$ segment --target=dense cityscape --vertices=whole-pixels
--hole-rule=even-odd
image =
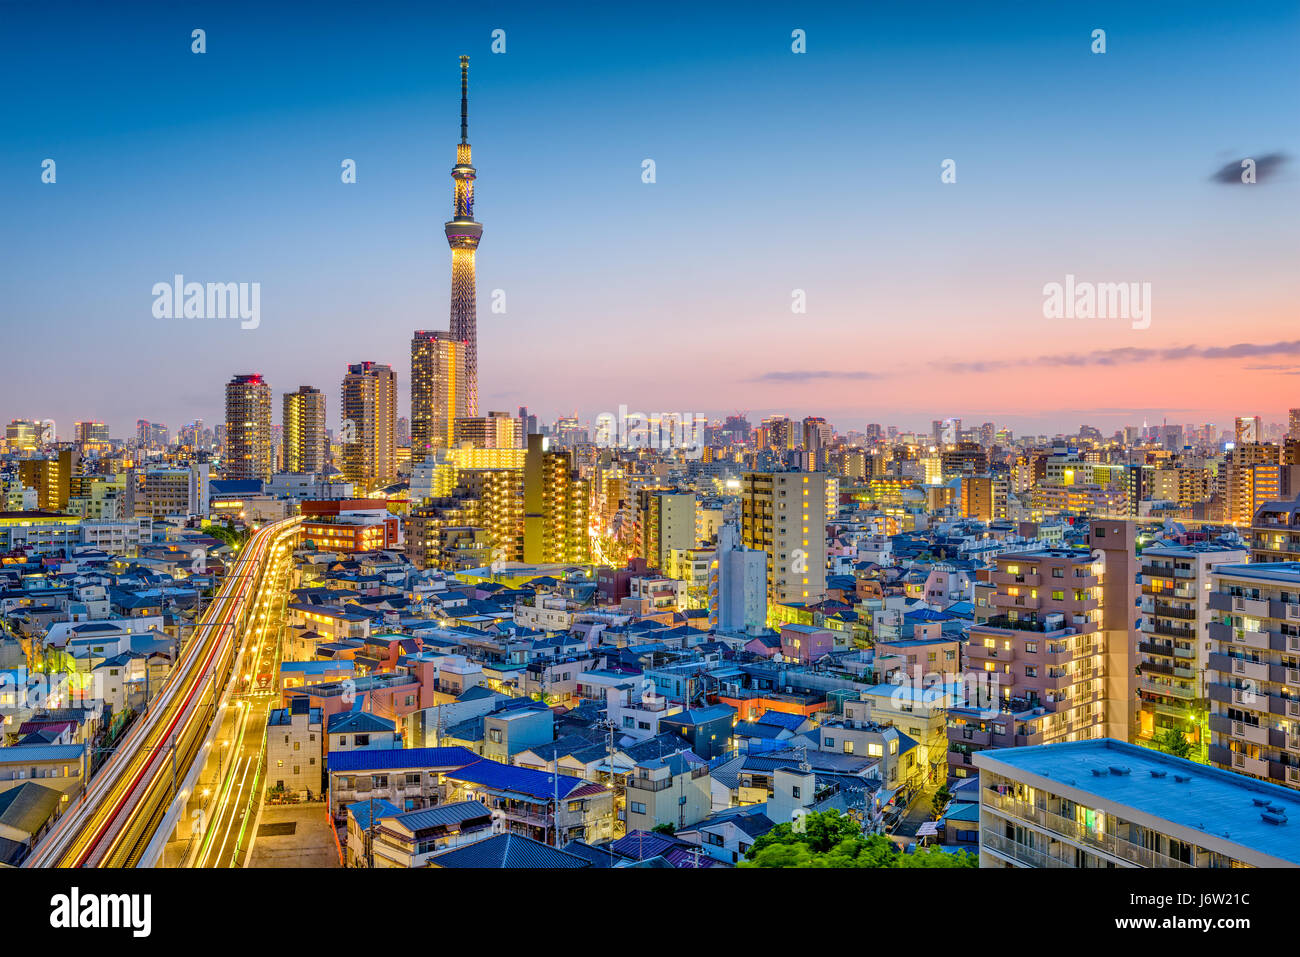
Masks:
[[[498,311],[479,302],[479,245],[494,223],[476,219],[475,108],[470,55],[440,56],[431,64],[450,179],[450,296],[415,317],[405,355],[370,351],[362,327],[350,354],[328,353],[336,377],[283,379],[264,351],[191,385],[222,418],[121,423],[87,394],[6,396],[0,460],[0,869],[681,869],[1225,870],[1300,866],[1300,694],[1300,409],[1244,402],[1229,418],[1099,409],[1067,427],[1028,428],[1020,414],[968,416],[979,401],[930,403],[924,380],[910,394],[919,415],[796,402],[777,412],[759,383],[750,396],[763,410],[566,412],[541,389],[527,404],[500,402]],[[152,286],[154,317],[238,318],[248,330],[264,322],[259,283],[190,281],[179,272]],[[50,926],[147,928],[149,920],[63,882]],[[1151,324],[1151,288],[1119,283],[1095,291],[1140,332]],[[1159,915],[1158,884],[1137,885],[1125,911]],[[1083,307],[1073,275],[1042,290],[1070,310]],[[1062,361],[1062,389],[1086,387]],[[1214,927],[1251,927],[1235,909]],[[355,161],[343,160],[341,183],[355,182]],[[71,401],[84,417],[56,422]]]

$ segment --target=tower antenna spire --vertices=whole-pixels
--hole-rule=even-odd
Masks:
[[[461,144],[468,143],[467,135],[468,125],[468,111],[467,107],[468,91],[468,67],[469,59],[468,55],[462,55],[460,59],[461,69]]]

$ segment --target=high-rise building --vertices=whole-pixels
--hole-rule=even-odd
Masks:
[[[268,480],[273,471],[274,451],[272,440],[272,404],[271,387],[260,374],[240,374],[226,384],[226,421],[225,440],[222,461],[224,478],[238,480]]]
[[[1141,632],[1138,636],[1136,667],[1138,673],[1137,710],[1131,729],[1134,742],[1150,744],[1160,739],[1172,727],[1184,735],[1199,759],[1205,762],[1209,735],[1205,719],[1208,709],[1208,662],[1209,626],[1212,616],[1203,599],[1210,587],[1210,573],[1215,564],[1244,562],[1248,556],[1245,549],[1217,543],[1196,543],[1187,545],[1149,546],[1142,551],[1141,580]]]
[[[814,461],[818,461],[823,451],[830,446],[833,436],[833,429],[823,417],[815,417],[811,416],[804,419],[802,425],[803,448],[814,455]]]
[[[74,423],[74,443],[83,451],[89,450],[108,451],[111,446],[108,426],[104,423],[87,421]]]
[[[1092,552],[1069,549],[1046,549],[998,555],[991,575],[993,615],[971,627],[966,671],[976,676],[984,675],[994,687],[985,691],[988,700],[968,701],[949,709],[949,771],[956,779],[973,775],[972,753],[985,748],[1002,748],[1109,737],[1127,741],[1132,705],[1132,633],[1135,622],[1135,527],[1131,522],[1094,520],[1088,537]]]
[[[708,572],[708,606],[710,627],[722,633],[755,633],[763,629],[766,623],[767,589],[767,557],[763,551],[746,547],[740,543],[739,529],[733,524],[724,524],[718,528],[718,543]]]
[[[1259,507],[1265,503],[1283,497],[1283,476],[1280,468],[1279,446],[1253,442],[1237,443],[1228,454],[1225,464],[1226,478],[1226,517],[1228,522],[1239,525],[1249,525]]]
[[[32,459],[19,461],[19,477],[22,487],[36,490],[38,509],[50,511],[60,511],[68,506],[73,476],[80,473],[81,457],[79,452],[65,448],[49,459]]]
[[[1293,788],[1300,788],[1300,700],[1296,692],[1300,679],[1300,562],[1266,562],[1215,566],[1207,602],[1213,618],[1208,633],[1213,647],[1209,656],[1210,740],[1209,759],[1213,765]]]
[[[326,424],[325,396],[319,389],[304,385],[295,392],[283,394],[282,422],[283,432],[283,471],[291,473],[323,473],[326,467],[328,456],[325,428]]]
[[[546,436],[532,435],[528,439],[524,468],[524,562],[530,564],[557,563],[587,563],[590,559],[589,519],[590,515],[590,491],[588,482],[578,477],[567,453],[550,451]]]
[[[824,597],[826,581],[826,474],[821,472],[746,472],[742,478],[742,541],[746,546],[768,552],[768,601],[816,603]]]
[[[648,561],[653,568],[665,570],[671,550],[693,548],[696,544],[696,498],[694,492],[675,492],[668,490],[647,488],[638,490],[638,527],[640,531],[640,556]]]
[[[6,441],[12,448],[24,450],[32,450],[37,447],[40,439],[41,427],[35,422],[28,420],[14,419],[6,427]]]
[[[1293,408],[1289,410],[1289,417],[1287,437],[1293,441],[1300,441],[1300,408]]]
[[[411,424],[411,462],[420,462],[430,458],[434,451],[454,447],[456,418],[467,416],[465,396],[467,348],[463,341],[446,332],[421,330],[414,333],[411,346],[411,389],[412,401]]]
[[[1260,443],[1264,441],[1262,421],[1259,416],[1248,416],[1235,418],[1235,443],[1238,447],[1244,444]]]
[[[457,160],[451,174],[455,182],[453,219],[445,224],[445,234],[452,252],[452,280],[450,318],[450,335],[465,345],[464,409],[459,414],[471,417],[478,415],[476,293],[475,258],[483,227],[473,217],[475,170],[472,164],[471,149],[468,139],[467,102],[468,92],[468,56],[461,56],[461,140],[457,147]]]
[[[342,384],[341,417],[342,471],[346,480],[352,482],[362,491],[393,481],[397,474],[395,423],[396,415],[396,375],[389,365],[366,361],[349,365]]]
[[[505,412],[489,412],[487,416],[471,417],[459,417],[455,420],[454,429],[453,447],[460,447],[467,442],[472,448],[491,449],[513,449],[521,447],[521,421]]]

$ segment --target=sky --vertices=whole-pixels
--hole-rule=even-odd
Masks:
[[[320,3],[288,11],[246,2],[0,3],[0,343],[0,418],[53,418],[66,438],[74,420],[99,419],[125,438],[140,417],[170,425],[222,421],[224,384],[235,373],[262,372],[278,395],[307,384],[323,389],[332,427],[347,364],[386,361],[398,372],[400,414],[409,414],[410,333],[448,327],[452,169],[459,132],[459,54],[470,55],[470,131],[477,177],[480,408],[593,418],[602,411],[823,415],[842,431],[873,422],[923,429],[947,415],[1037,434],[1158,422],[1227,424],[1244,413],[1279,421],[1300,399],[1300,144],[1298,138],[1300,3],[913,3],[560,6],[408,3]],[[153,287],[179,273],[192,282],[260,282],[260,325],[248,330],[232,319],[155,318]],[[1046,317],[1045,286],[1075,282],[1150,284],[1149,320]],[[1256,183],[1240,183],[1241,160],[1256,161]],[[205,30],[206,53],[192,53],[193,29]],[[356,183],[341,182],[343,160],[356,162]],[[56,182],[42,183],[43,160],[55,160]],[[505,30],[505,53],[492,53],[493,30]],[[804,30],[806,53],[793,53],[792,31]],[[1105,30],[1105,53],[1093,53],[1095,29]]]

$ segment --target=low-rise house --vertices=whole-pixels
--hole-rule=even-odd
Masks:
[[[393,749],[402,747],[402,737],[394,721],[357,709],[337,713],[330,716],[326,731],[326,751],[330,753],[362,749]]]
[[[566,775],[535,771],[484,760],[443,774],[448,787],[446,797],[451,800],[481,800],[491,808],[499,830],[553,842],[558,831],[560,844],[576,839],[592,842],[612,838],[614,834],[614,793],[604,786]]]
[[[712,811],[708,764],[689,750],[677,754],[639,762],[625,780],[625,819],[628,832],[640,829],[650,831],[659,826],[668,825],[678,828],[696,824]]]
[[[491,810],[479,801],[455,802],[401,813],[383,801],[383,809],[370,810],[368,800],[349,806],[348,858],[351,865],[381,868],[409,868],[425,866],[433,855],[490,838],[494,834]]]
[[[387,801],[399,810],[414,810],[440,803],[443,797],[442,774],[481,761],[474,753],[458,747],[435,748],[369,749],[346,751],[328,756],[330,814],[340,820],[347,805],[373,797]]]
[[[774,828],[776,824],[763,810],[751,807],[740,807],[729,809],[713,814],[693,827],[680,829],[674,834],[678,839],[698,846],[713,859],[726,863],[734,864],[741,860],[757,839]]]
[[[64,795],[58,790],[33,781],[28,781],[18,786],[0,792],[0,866],[18,866],[62,812]]]

